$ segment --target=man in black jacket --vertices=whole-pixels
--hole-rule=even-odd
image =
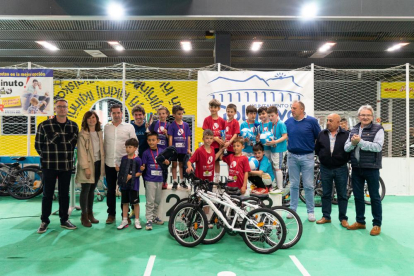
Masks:
[[[333,183],[335,183],[338,199],[339,215],[339,219],[343,227],[348,227],[348,218],[346,215],[348,200],[347,194],[348,172],[348,168],[347,163],[349,159],[349,153],[345,152],[344,146],[349,136],[349,133],[340,127],[340,116],[337,114],[330,114],[327,118],[327,129],[325,129],[320,132],[316,141],[315,152],[318,156],[320,161],[320,169],[323,192],[322,201],[322,209],[323,217],[317,221],[317,224],[331,223],[331,206]]]
[[[55,108],[56,116],[39,124],[35,140],[35,148],[41,159],[43,179],[43,189],[41,224],[37,232],[42,233],[46,232],[50,223],[49,216],[51,215],[53,195],[55,190],[56,180],[58,178],[59,206],[59,214],[61,227],[66,229],[73,230],[77,227],[71,223],[68,216],[69,202],[69,190],[72,172],[74,168],[74,150],[77,143],[79,130],[77,124],[67,118],[68,108],[68,102],[64,99],[58,99],[55,103]]]

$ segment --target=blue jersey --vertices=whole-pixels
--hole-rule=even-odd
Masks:
[[[258,133],[260,134],[267,131],[271,132],[272,124],[273,123],[269,122],[267,123],[259,123],[258,129]],[[269,146],[264,146],[264,150],[267,151],[271,151],[271,147]]]
[[[271,131],[273,135],[275,140],[277,140],[281,138],[283,134],[285,134],[287,133],[287,129],[285,124],[283,121],[279,120],[278,120],[277,124],[272,126]],[[274,146],[271,147],[271,152],[274,153],[279,153],[287,151],[287,140],[282,141],[284,142],[279,143]]]
[[[268,173],[271,177],[272,182],[274,179],[274,175],[272,167],[272,165],[269,160],[266,156],[263,156],[262,160],[259,161],[259,170],[262,171],[264,172],[262,173]]]
[[[256,123],[249,123],[246,121],[244,121],[240,126],[240,130],[247,128],[251,129],[255,136],[258,134],[257,126],[260,124],[256,121],[254,122]],[[253,150],[252,143],[248,142],[249,143],[245,143],[244,147],[243,152],[249,153],[253,153]]]

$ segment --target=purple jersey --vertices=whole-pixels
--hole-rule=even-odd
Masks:
[[[143,177],[145,181],[156,182],[163,182],[163,179],[161,166],[156,163],[156,158],[161,151],[159,148],[156,150],[147,149],[143,154],[142,163],[145,164],[145,169],[146,167],[145,173]]]
[[[170,124],[170,125],[168,129],[168,135],[172,136],[172,146],[174,146],[179,154],[186,154],[188,149],[188,137],[191,137],[191,131],[188,124],[185,122],[182,123],[182,125],[178,125],[175,121]]]
[[[158,134],[159,141],[158,146],[159,150],[162,151],[166,148],[168,147],[168,139],[167,135],[164,134],[164,129],[168,130],[168,129],[170,125],[168,122],[160,122],[159,120],[152,123],[149,128],[149,131],[153,132],[157,132]]]

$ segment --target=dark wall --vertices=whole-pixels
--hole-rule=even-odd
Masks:
[[[116,2],[121,3],[126,7],[128,15],[135,16],[179,15],[226,16],[295,16],[299,15],[301,7],[307,1],[299,0],[187,0],[117,0]],[[106,15],[106,6],[111,0],[2,0],[1,3],[0,15],[71,15],[75,16],[88,15]],[[318,0],[319,11],[318,16],[407,16],[412,17],[414,14],[414,6],[412,0],[396,0],[392,1],[388,0]]]

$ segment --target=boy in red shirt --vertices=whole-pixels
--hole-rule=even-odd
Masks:
[[[244,140],[240,138],[234,139],[233,146],[234,154],[230,154],[226,156],[219,156],[223,161],[229,165],[229,179],[233,179],[235,182],[228,183],[228,187],[236,187],[240,189],[243,195],[246,191],[247,187],[248,173],[251,171],[249,163],[248,158],[241,153],[244,147]]]
[[[220,147],[224,146],[224,142],[221,136],[221,130],[225,130],[225,120],[218,116],[218,111],[220,110],[221,104],[217,99],[212,99],[209,103],[209,108],[211,115],[205,118],[203,124],[203,130],[209,129],[213,131],[213,142],[211,145],[216,154],[219,151]],[[218,160],[215,163],[215,181],[218,182],[220,177],[220,164]]]
[[[227,120],[225,123],[225,135],[226,141],[224,145],[224,148],[226,148],[228,154],[234,154],[233,145],[233,141],[237,138],[240,133],[240,128],[239,123],[234,117],[237,113],[237,106],[233,104],[229,104],[226,109],[227,116]]]
[[[204,144],[196,150],[187,163],[187,168],[186,172],[189,174],[193,171],[192,163],[196,163],[196,167],[195,172],[196,177],[204,180],[208,180],[212,182],[214,178],[214,163],[223,150],[223,149],[218,152],[218,155],[216,155],[214,149],[211,145],[213,142],[213,132],[209,129],[203,131],[203,140]]]

